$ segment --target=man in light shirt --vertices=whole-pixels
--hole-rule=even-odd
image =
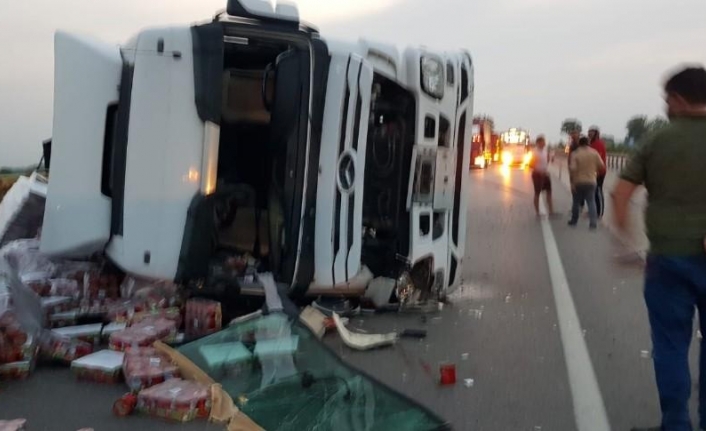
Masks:
[[[546,146],[546,142],[544,137],[540,135],[537,139],[530,164],[532,168],[532,179],[534,187],[534,205],[536,213],[539,217],[539,200],[541,194],[544,190],[549,214],[553,214],[553,207],[551,181],[548,171],[550,156],[548,148]]]
[[[598,173],[606,168],[598,152],[590,147],[588,138],[582,137],[579,141],[579,146],[572,154],[570,160],[571,184],[573,195],[573,200],[571,220],[569,222],[569,226],[576,226],[578,222],[578,218],[581,205],[585,202],[588,206],[590,222],[590,229],[597,229],[597,215],[595,195],[596,191]]]

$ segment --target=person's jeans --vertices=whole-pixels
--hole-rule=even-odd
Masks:
[[[694,310],[698,309],[701,332],[706,335],[706,253],[705,255],[685,257],[648,256],[645,274],[645,288],[644,293],[652,334],[654,366],[662,416],[662,428],[667,431],[692,431],[687,403],[692,391],[688,356],[690,344],[693,337],[693,326]],[[699,388],[699,413],[700,427],[706,430],[706,355],[705,346],[702,341],[700,355]]]
[[[603,217],[605,209],[605,203],[603,190],[603,186],[606,174],[598,175],[597,179],[597,183],[595,195],[597,214],[599,218]]]
[[[597,216],[595,195],[596,185],[592,184],[576,184],[572,194],[573,200],[571,222],[573,224],[577,223],[579,215],[579,211],[584,202],[588,205],[590,224],[592,226],[597,226]]]

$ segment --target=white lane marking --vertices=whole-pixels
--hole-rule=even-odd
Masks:
[[[558,319],[572,397],[575,417],[578,431],[609,431],[610,427],[604,403],[583,334],[582,329],[554,235],[549,221],[547,217],[544,202],[540,200],[541,223],[547,259],[556,307]]]

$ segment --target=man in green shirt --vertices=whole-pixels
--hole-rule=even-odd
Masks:
[[[652,334],[654,366],[662,413],[662,426],[643,430],[692,431],[688,408],[691,389],[688,354],[693,332],[693,320],[696,308],[699,313],[702,333],[706,333],[706,252],[704,248],[706,233],[706,69],[693,67],[685,69],[671,77],[665,85],[665,96],[670,124],[664,128],[649,135],[641,144],[623,172],[613,194],[613,207],[617,227],[626,234],[629,230],[628,204],[637,187],[644,184],[648,192],[648,205],[645,216],[647,235],[650,241],[650,251],[645,272],[645,297]],[[699,413],[701,429],[706,429],[706,345],[701,344]]]

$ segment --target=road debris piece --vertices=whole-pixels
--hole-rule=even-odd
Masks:
[[[642,350],[640,353],[641,358],[645,359],[649,359],[651,355],[649,351],[647,350]]]
[[[462,360],[466,361],[467,360],[469,359],[469,353],[463,353],[461,356]]]
[[[474,379],[470,378],[466,378],[465,380],[464,378],[464,386],[468,388],[469,388],[474,386]]]
[[[300,313],[299,320],[306,326],[320,339],[324,336],[327,328],[326,323],[326,316],[316,308],[308,306]]]
[[[350,348],[357,350],[367,350],[389,345],[394,344],[398,337],[397,333],[379,334],[367,334],[353,333],[346,328],[338,314],[333,313],[333,317],[337,330],[343,341]]]
[[[26,419],[15,419],[13,420],[0,420],[0,431],[25,431]]]
[[[440,379],[439,381],[442,386],[454,385],[456,382],[456,369],[455,364],[451,363],[442,363],[439,367]]]
[[[379,308],[389,304],[393,296],[397,282],[395,279],[383,277],[379,277],[372,280],[368,286],[364,297],[372,302],[375,307]]]

